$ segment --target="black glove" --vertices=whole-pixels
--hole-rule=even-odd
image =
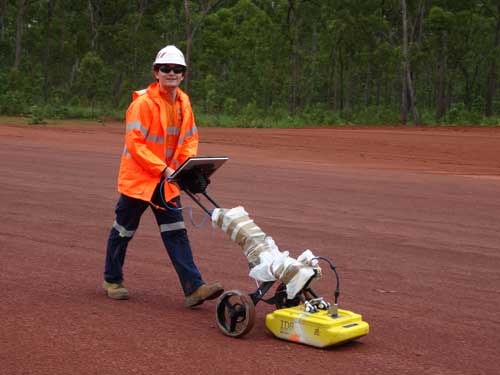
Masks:
[[[207,187],[210,183],[210,179],[202,173],[197,171],[195,171],[186,176],[180,181],[180,185],[183,190],[186,190],[194,194],[201,193],[205,191]]]

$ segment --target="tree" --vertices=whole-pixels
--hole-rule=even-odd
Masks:
[[[485,115],[489,117],[493,115],[494,111],[493,104],[497,83],[498,57],[500,54],[500,1],[497,1],[496,24],[493,41],[492,49],[490,60],[490,68],[487,80],[487,89],[485,111]]]
[[[7,4],[7,0],[0,0],[0,40],[2,43],[5,39],[5,24],[6,14]]]
[[[83,98],[94,107],[96,102],[104,98],[104,86],[100,84],[104,81],[105,72],[103,60],[94,52],[87,52],[82,59],[79,69],[78,79],[75,84],[76,89],[80,92]]]
[[[43,72],[44,80],[43,90],[44,96],[44,101],[47,102],[48,96],[49,85],[48,81],[49,77],[49,65],[50,53],[51,31],[51,27],[53,12],[53,0],[48,0],[47,5],[47,11],[46,34],[46,46],[45,51]]]
[[[200,75],[200,82],[197,90],[193,91],[194,98],[202,94],[201,100],[207,94],[204,80],[210,75],[215,78],[216,85],[215,89],[218,94],[218,105],[219,109],[223,108],[225,99],[236,99],[240,107],[253,103],[260,108],[270,105],[281,96],[281,92],[274,92],[278,80],[280,84],[280,90],[284,90],[283,75],[277,75],[275,67],[279,64],[285,64],[284,58],[280,63],[278,53],[281,53],[283,42],[278,37],[277,29],[268,15],[249,0],[241,0],[231,7],[224,7],[207,17],[197,45],[197,54],[192,57],[196,60],[196,73]],[[267,33],[261,32],[265,30],[276,37],[270,40]]]
[[[291,84],[289,98],[289,110],[293,115],[296,111],[298,103],[299,63],[298,46],[298,25],[296,9],[296,0],[288,0],[287,21],[288,33],[289,49],[290,47],[289,57],[291,64]]]
[[[435,88],[436,96],[435,105],[436,103],[436,119],[441,121],[447,110],[447,99],[446,94],[448,70],[448,36],[451,30],[452,24],[453,14],[444,10],[440,7],[435,6],[431,9],[426,20],[430,31],[429,42],[433,51],[436,51],[435,56],[437,68]]]
[[[224,0],[215,0],[211,1],[209,0],[201,4],[201,13],[195,22],[191,16],[190,5],[190,0],[184,0],[185,24],[186,46],[185,57],[187,65],[190,66],[192,50],[195,36],[197,32],[202,25],[207,15],[220,4]],[[189,88],[191,76],[191,70],[188,69],[184,81],[184,86],[186,91],[189,92]]]
[[[364,120],[383,122],[382,117],[391,121],[420,123],[420,114],[435,113],[438,121],[451,121],[450,110],[463,121],[480,122],[482,115],[498,117],[498,86],[500,38],[500,4],[499,0],[330,0],[187,0],[166,2],[162,0],[64,0],[0,0],[0,84],[1,108],[29,108],[31,104],[53,105],[96,102],[95,95],[99,95],[99,105],[108,108],[122,108],[129,103],[131,91],[143,88],[151,81],[151,64],[157,51],[167,44],[174,44],[183,50],[189,67],[184,84],[195,106],[199,104],[212,113],[238,115],[248,118],[271,115],[275,118],[286,118],[289,114],[304,118],[313,116],[316,121],[333,117],[355,122]],[[100,79],[96,81],[87,67],[95,63]],[[93,84],[92,90],[86,86],[82,74]]]
[[[22,51],[22,42],[24,22],[24,18],[29,2],[28,0],[18,0],[18,11],[16,20],[16,24],[15,55],[14,68],[18,69],[21,63]]]
[[[414,125],[420,125],[420,119],[416,104],[416,99],[412,77],[412,73],[409,54],[408,27],[408,17],[406,0],[401,0],[402,28],[402,55],[403,60],[402,99],[401,122],[405,124],[407,120],[407,113],[409,109],[412,111]]]

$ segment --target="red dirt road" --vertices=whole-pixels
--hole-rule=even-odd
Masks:
[[[275,339],[265,329],[264,318],[273,307],[259,303],[255,328],[241,340],[225,337],[215,325],[213,301],[193,310],[185,310],[179,284],[161,242],[152,214],[147,212],[129,249],[125,269],[130,301],[109,301],[100,288],[107,235],[114,218],[117,170],[123,145],[123,126],[119,124],[77,126],[24,126],[0,125],[0,208],[2,230],[0,234],[0,285],[2,296],[0,307],[0,374],[269,374],[497,374],[500,367],[500,161],[500,129],[458,128],[417,129],[409,128],[345,128],[274,130],[201,128],[200,155],[228,155],[231,159],[214,177],[209,191],[222,207],[244,206],[258,225],[284,249],[296,256],[306,249],[334,260],[341,275],[341,307],[360,313],[371,326],[371,334],[357,341],[337,348],[323,350]],[[223,233],[207,225],[200,229],[188,225],[197,263],[207,281],[220,280],[226,288],[254,292],[255,284],[248,276],[246,261],[240,249]],[[315,289],[331,299],[333,277],[325,267],[323,279]],[[183,204],[191,206],[197,223],[204,215],[186,196]]]

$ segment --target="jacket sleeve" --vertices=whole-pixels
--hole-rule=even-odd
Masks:
[[[183,162],[189,158],[197,155],[199,139],[198,130],[195,124],[193,112],[190,104],[188,103],[184,111],[183,117],[183,127],[185,127],[185,131],[183,135],[182,142],[177,159],[180,166]]]
[[[148,103],[140,98],[133,101],[129,107],[126,114],[126,125],[125,144],[126,148],[136,162],[146,171],[155,176],[160,176],[166,167],[166,163],[153,153],[147,146],[146,141],[152,122],[152,113]]]

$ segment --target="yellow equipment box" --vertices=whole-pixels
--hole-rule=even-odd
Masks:
[[[266,315],[266,327],[278,338],[322,348],[352,340],[368,334],[370,325],[362,320],[362,316],[351,311],[339,309],[337,316],[331,316],[328,310],[322,310],[312,313],[306,312],[303,305],[276,310]]]

